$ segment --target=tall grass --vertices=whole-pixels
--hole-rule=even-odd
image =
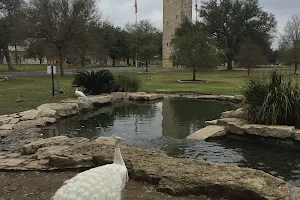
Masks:
[[[243,88],[243,93],[245,97],[245,101],[244,104],[248,111],[249,117],[249,122],[252,123],[268,125],[288,125],[299,126],[300,116],[300,88],[297,82],[293,79],[291,75],[285,75],[278,73],[275,71],[268,76],[254,77],[249,77],[246,81]]]
[[[136,92],[140,89],[142,85],[142,81],[138,75],[134,73],[130,73],[126,74],[121,74],[115,75],[115,79],[116,91],[123,92]]]

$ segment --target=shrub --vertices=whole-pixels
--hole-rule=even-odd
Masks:
[[[245,97],[245,104],[249,114],[249,122],[254,123],[268,125],[288,125],[299,126],[300,116],[300,88],[298,84],[294,81],[290,75],[283,75],[278,73],[275,71],[268,77],[250,77],[245,83],[243,93]]]
[[[76,74],[72,84],[74,88],[75,87],[83,87],[87,93],[91,94],[92,95],[97,95],[103,93],[109,93],[113,91],[114,91],[114,77],[112,73],[108,70],[106,69],[102,69],[104,70],[91,71],[79,72]]]
[[[142,85],[142,81],[141,80],[138,76],[138,75],[133,73],[131,74],[122,74],[116,75],[115,79],[116,91],[123,92],[135,92],[139,90]]]

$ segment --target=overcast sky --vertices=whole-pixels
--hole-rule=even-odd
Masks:
[[[99,7],[102,13],[102,17],[112,22],[116,26],[124,27],[125,23],[131,22],[131,23],[135,22],[135,17],[134,0],[100,0]],[[278,33],[282,32],[284,26],[288,19],[294,14],[298,14],[297,11],[299,12],[300,8],[300,0],[260,0],[260,5],[267,11],[275,14],[278,25]],[[163,6],[162,4],[163,0],[137,0],[139,12],[138,13],[138,20],[148,19],[155,24],[156,27],[162,30],[162,21],[163,13],[162,15]],[[276,47],[277,46],[277,42],[275,41],[273,46]],[[195,19],[195,11],[193,16]],[[201,0],[197,1],[201,3]]]

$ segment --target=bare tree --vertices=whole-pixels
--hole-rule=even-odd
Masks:
[[[239,63],[242,67],[246,67],[248,72],[248,77],[250,74],[250,70],[257,65],[262,64],[266,62],[267,58],[264,54],[261,48],[252,40],[247,37],[242,40],[241,45],[237,59]]]
[[[9,71],[15,71],[15,69],[12,63],[9,50],[9,45],[13,43],[16,47],[17,41],[19,41],[25,35],[24,31],[21,27],[24,21],[23,20],[25,19],[23,10],[22,10],[25,6],[25,2],[22,0],[0,0],[0,49],[2,49],[2,59],[4,55],[8,64]]]
[[[298,66],[300,59],[300,17],[296,15],[293,15],[292,17],[287,23],[284,29],[284,34],[281,35],[280,44],[280,49],[281,59],[285,60],[288,63],[293,63],[295,68],[294,69],[294,74],[296,74]]]
[[[45,41],[53,46],[60,60],[60,67],[61,75],[64,75],[64,64],[67,53],[71,47],[75,44],[77,38],[86,31],[88,23],[92,20],[96,18],[96,5],[95,0],[31,0],[28,13],[30,18],[30,24],[31,22],[33,33],[32,31],[33,36],[44,39]]]

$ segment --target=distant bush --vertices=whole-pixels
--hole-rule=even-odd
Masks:
[[[268,76],[257,77],[253,76],[249,77],[246,81],[243,88],[243,93],[245,97],[245,101],[244,103],[245,107],[248,111],[249,117],[249,122],[252,123],[268,125],[288,125],[299,126],[300,116],[300,88],[297,82],[289,75],[283,75],[278,73],[275,71]]]
[[[103,69],[104,70],[92,71],[78,72],[75,76],[75,77],[72,83],[73,87],[83,87],[87,93],[91,94],[92,95],[97,95],[103,93],[108,93],[113,92],[115,88],[114,83],[114,77],[112,73],[109,70]]]
[[[120,74],[115,76],[115,79],[116,91],[123,92],[135,92],[139,90],[142,85],[142,81],[141,80],[138,76],[138,75],[133,73],[131,74]]]

